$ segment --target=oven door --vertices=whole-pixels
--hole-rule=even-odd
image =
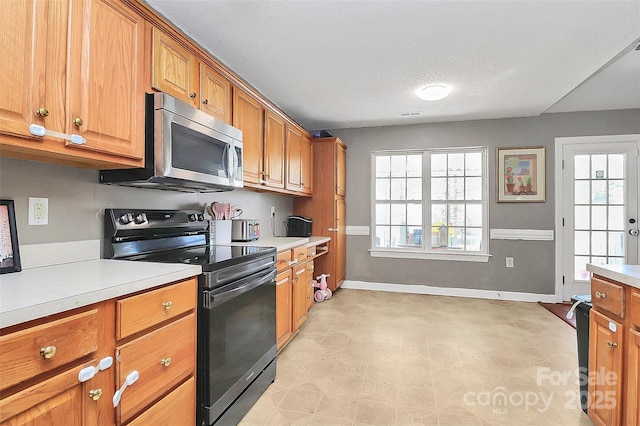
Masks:
[[[204,289],[205,276],[201,276],[200,290],[201,298],[198,315],[198,397],[201,414],[206,424],[211,424],[222,415],[225,411],[274,359],[276,354],[275,320],[275,268],[270,268],[253,274],[247,277],[212,290]]]

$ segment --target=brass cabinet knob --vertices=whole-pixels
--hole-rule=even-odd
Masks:
[[[167,301],[162,303],[162,307],[166,310],[167,310],[171,309],[172,305],[172,303],[171,301]]]
[[[602,298],[602,299],[606,298],[606,293],[602,292],[600,292],[596,291],[595,294],[596,298]]]
[[[56,354],[57,350],[56,346],[49,346],[41,348],[40,353],[45,359],[50,359]]]
[[[618,345],[617,343],[609,341],[607,341],[607,343],[608,347],[612,349],[617,347]]]
[[[189,95],[190,97],[195,99],[197,95],[194,91],[193,93],[192,93]]]
[[[206,105],[208,104],[208,99],[204,99],[202,103]]]
[[[49,111],[45,108],[43,107],[41,108],[40,108],[35,112],[37,116],[43,117],[47,117],[49,115]]]
[[[92,400],[97,401],[102,395],[103,391],[100,387],[99,389],[90,390],[89,392],[89,396]]]
[[[164,366],[164,367],[168,367],[171,363],[171,359],[170,357],[166,357],[166,358],[161,359],[160,364]]]
[[[73,121],[72,121],[75,126],[80,127],[82,126],[84,122],[83,121],[81,118],[77,117],[78,118],[74,118]]]

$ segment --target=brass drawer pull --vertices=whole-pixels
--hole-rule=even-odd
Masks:
[[[36,110],[36,115],[42,117],[46,117],[49,115],[49,111],[45,108],[43,107]]]
[[[92,400],[97,401],[102,396],[103,392],[104,391],[100,388],[97,389],[89,391],[89,396]]]
[[[194,92],[189,95],[189,96],[194,99],[196,98],[197,94]]]
[[[208,103],[208,99],[204,99],[202,103],[205,105],[209,104]]]
[[[609,341],[607,341],[607,343],[608,347],[612,349],[617,347],[618,345],[617,343]]]
[[[84,124],[83,120],[81,118],[77,117],[78,118],[74,118],[73,121],[72,121],[75,126],[80,127]]]
[[[164,366],[164,367],[168,367],[171,363],[171,359],[172,358],[169,357],[161,359],[160,364]]]
[[[600,292],[596,291],[595,294],[596,298],[602,299],[606,298],[606,293],[602,292]]]
[[[172,302],[171,301],[167,301],[162,303],[162,307],[166,310],[170,310],[172,306]]]
[[[57,350],[56,346],[47,346],[40,349],[40,355],[42,356],[46,359],[51,359],[56,354]]]

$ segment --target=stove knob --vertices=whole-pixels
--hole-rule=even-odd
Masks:
[[[198,221],[203,221],[204,219],[204,215],[202,214],[198,214],[197,219],[198,217]]]
[[[189,214],[188,216],[188,220],[191,222],[196,221],[197,217],[196,214]]]
[[[146,222],[147,220],[146,214],[144,213],[140,213],[134,217],[134,222],[137,224],[142,224]]]
[[[131,213],[127,213],[120,216],[120,218],[118,220],[120,224],[125,225],[126,225],[132,222],[133,218]]]

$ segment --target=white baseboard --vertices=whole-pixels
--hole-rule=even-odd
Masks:
[[[554,294],[543,294],[512,292],[491,290],[472,289],[464,288],[436,287],[433,286],[381,283],[345,280],[341,286],[344,289],[350,289],[394,292],[407,293],[462,297],[500,300],[515,301],[556,303],[556,298]]]

